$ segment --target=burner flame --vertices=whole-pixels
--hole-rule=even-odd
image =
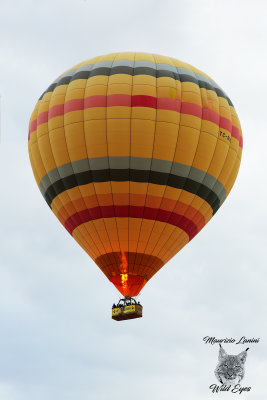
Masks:
[[[122,250],[121,255],[121,262],[120,266],[121,274],[121,281],[124,291],[127,291],[128,271],[128,264],[126,256],[124,252]]]

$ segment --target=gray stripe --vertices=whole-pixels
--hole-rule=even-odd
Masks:
[[[221,200],[222,197],[222,203],[225,200],[226,196],[226,191],[223,185],[218,181],[217,181],[214,186],[214,192],[216,189],[216,194],[218,191],[218,196]]]
[[[154,69],[156,69],[156,64],[152,62],[148,61],[135,61],[135,65],[133,66],[138,67],[146,67]]]
[[[190,169],[191,167],[187,165],[179,164],[181,163],[176,163],[174,162],[172,166],[171,174],[172,173],[174,175],[178,175],[182,177],[188,177],[189,173],[190,173]]]
[[[61,178],[59,171],[60,173],[60,167],[55,169],[54,169],[50,171],[49,171],[48,175],[49,181],[53,182]],[[66,170],[69,170],[69,167],[67,167]]]
[[[197,79],[201,81],[206,82],[209,84],[210,84],[215,88],[219,89],[223,92],[225,96],[227,96],[226,94],[218,84],[214,81],[209,79],[203,75],[202,75],[198,73],[194,74],[196,75]]]
[[[187,75],[191,76],[196,79],[196,74],[192,71],[191,70],[180,67],[177,67],[177,71],[176,72],[180,75]],[[201,80],[203,80],[202,78],[201,76]]]
[[[93,65],[93,69],[101,68],[105,67],[107,68],[111,68],[113,64],[113,61],[103,61],[99,62]]]
[[[112,63],[112,67],[125,66],[132,67],[132,69],[134,65],[134,61],[132,60],[117,60]]]
[[[197,169],[193,167],[191,167],[190,170],[188,177],[188,178],[198,182],[200,182],[202,183],[206,173],[204,171]]]
[[[90,169],[93,170],[97,170],[108,169],[109,167],[109,161],[108,157],[101,157],[97,158],[91,158],[89,159]],[[86,171],[86,168],[84,171],[80,171],[82,172]]]
[[[65,177],[73,174],[73,170],[72,163],[69,163],[58,167],[57,169],[61,179]]]
[[[151,165],[151,160],[150,158],[146,158],[130,157],[130,168],[134,170],[149,170]]]
[[[157,172],[168,173],[170,173],[172,167],[172,163],[173,162],[164,160],[156,159],[152,159],[151,167],[150,169]]]
[[[81,160],[80,160],[72,162],[72,167],[75,174],[77,174],[85,171],[90,169],[89,164],[89,160],[87,159],[83,159]]]
[[[75,73],[83,71],[91,71],[93,69],[94,65],[88,64],[89,65],[85,65],[81,66],[75,70]]]
[[[163,173],[170,173],[177,176],[191,179],[196,182],[203,184],[211,190],[217,195],[221,202],[224,201],[226,195],[226,191],[222,183],[211,175],[197,168],[174,162],[164,160],[147,158],[131,157],[100,157],[80,160],[60,166],[52,170],[46,175],[42,179],[39,185],[40,191],[44,194],[47,189],[52,184],[61,179],[73,175],[73,173],[82,173],[91,170],[121,169],[128,169],[149,171],[150,170]]]
[[[92,71],[98,68],[105,67],[107,68],[124,66],[136,68],[141,67],[146,67],[159,70],[165,70],[169,71],[183,75],[188,75],[198,80],[207,82],[208,83],[215,88],[222,90],[219,85],[217,85],[214,81],[209,79],[205,76],[199,73],[195,73],[189,69],[184,68],[180,67],[175,67],[169,64],[161,63],[155,63],[148,61],[143,61],[121,60],[117,60],[113,62],[111,61],[105,61],[99,62],[95,64],[87,64],[66,72],[66,73],[57,78],[53,83],[57,83],[63,78],[68,76],[72,76],[77,73],[83,71]],[[227,95],[223,92],[225,96]]]
[[[177,68],[169,64],[161,63],[157,63],[157,70],[167,70],[169,71],[177,74],[178,70],[177,72]]]
[[[108,158],[109,162],[109,168],[112,169],[128,169],[130,164],[130,157],[110,157]],[[100,168],[103,169],[105,168]]]
[[[66,72],[58,77],[57,79],[52,82],[52,84],[56,84],[63,78],[69,76],[67,77],[71,77],[77,72],[76,68],[75,70],[71,70]]]
[[[43,177],[39,185],[40,190],[43,195],[44,193],[51,184],[53,184],[54,181],[51,182],[50,178],[49,175],[50,177],[50,172],[52,172],[51,170],[48,174]]]
[[[211,84],[212,82],[213,86],[217,87],[218,85],[217,86],[215,82],[210,80],[205,76],[198,73],[195,73],[195,77],[196,76],[198,80],[200,80],[204,82],[206,82],[210,84]],[[188,70],[184,70],[186,71]],[[188,72],[184,72],[186,73]]]
[[[196,73],[185,68],[182,68],[178,67],[177,70],[178,74],[182,74],[189,75],[193,77],[198,80],[205,82],[209,84],[215,88],[222,90],[220,86],[214,81],[210,79],[209,79],[205,76],[200,73]]]
[[[41,192],[44,196],[44,194],[46,191],[47,187],[44,186],[43,181],[43,179],[46,177],[44,177],[40,183],[39,186]]]
[[[206,174],[203,180],[203,184],[208,187],[211,188],[211,186],[214,190],[214,185],[216,184],[217,180],[212,176],[208,174]],[[221,185],[222,187],[224,186],[222,185]]]
[[[71,77],[75,74],[82,71],[90,71],[97,68],[102,67],[106,67],[110,68],[112,66],[112,62],[110,61],[105,61],[95,64],[86,64],[79,67],[66,72],[58,77],[53,83],[57,83],[63,78],[67,77]]]

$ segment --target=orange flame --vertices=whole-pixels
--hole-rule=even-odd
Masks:
[[[121,280],[123,288],[124,289],[125,289],[126,291],[127,287],[128,274],[121,274]]]
[[[128,290],[127,289],[128,273],[127,274],[128,264],[127,259],[125,254],[122,250],[121,255],[121,262],[120,266],[121,274],[121,281],[124,291]]]

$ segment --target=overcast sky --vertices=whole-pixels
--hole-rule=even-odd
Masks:
[[[96,2],[88,0],[0,1],[0,72],[1,120],[0,171],[1,181],[0,218],[0,399],[7,400],[148,400],[207,400],[240,395],[228,393],[212,394],[208,386],[217,382],[213,372],[217,364],[218,345],[203,344],[203,336],[260,338],[259,344],[251,344],[246,364],[246,374],[241,386],[251,386],[251,392],[241,394],[242,399],[266,400],[267,340],[267,257],[266,253],[267,239],[266,185],[267,129],[266,115],[267,71],[267,1],[229,0],[154,1],[144,0],[104,0]],[[152,52],[173,57],[192,64],[212,77],[230,97],[239,115],[244,137],[244,150],[240,171],[235,185],[227,200],[207,226],[147,284],[139,298],[144,307],[144,318],[120,323],[110,320],[110,305],[119,299],[119,293],[59,223],[43,199],[34,180],[28,157],[27,140],[29,118],[39,96],[59,74],[81,61],[102,54],[126,50]],[[249,346],[229,344],[224,346],[228,353],[237,354]]]

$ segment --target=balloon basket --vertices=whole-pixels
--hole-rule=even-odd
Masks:
[[[113,304],[112,311],[112,319],[119,321],[127,320],[131,319],[140,318],[142,317],[142,312],[143,308],[142,305],[133,298],[128,296],[124,298],[119,300],[118,304]]]

